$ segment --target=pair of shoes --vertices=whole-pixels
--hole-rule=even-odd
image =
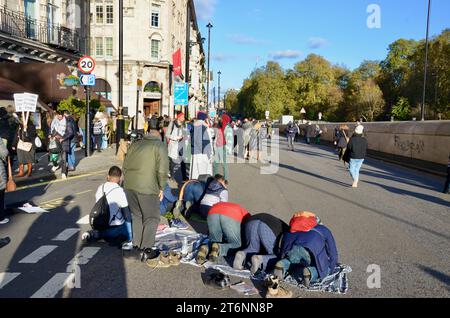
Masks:
[[[236,253],[233,264],[233,268],[239,270],[243,270],[244,268],[244,262],[246,259],[246,253],[240,251]]]
[[[206,262],[206,258],[208,254],[209,250],[209,249],[208,245],[204,245],[200,246],[200,247],[196,257],[196,262],[198,265],[202,265]]]
[[[274,284],[273,285],[268,287],[266,295],[266,298],[292,298],[293,294],[292,291],[286,289],[280,286],[279,282],[274,282]]]
[[[158,257],[151,259],[147,259],[146,261],[146,265],[153,269],[158,268],[168,268],[172,266],[170,263],[169,256],[161,253]]]
[[[261,255],[253,255],[251,259],[251,266],[250,270],[253,275],[255,274],[262,269],[263,261],[263,259]]]
[[[175,228],[182,230],[186,230],[190,227],[188,225],[181,220],[179,219],[172,219],[169,221],[170,227]]]
[[[4,218],[1,222],[0,220],[0,225],[3,225],[9,223],[10,220],[8,218]]]
[[[211,249],[211,251],[209,255],[209,261],[213,263],[215,263],[217,262],[219,257],[220,245],[217,243],[213,243]]]
[[[132,241],[128,241],[128,242],[123,243],[121,249],[125,251],[130,251],[134,249],[133,243]]]
[[[67,180],[67,175],[63,173],[61,176],[62,181],[63,180]]]
[[[82,235],[82,241],[85,242],[90,242],[98,240],[100,236],[98,231],[94,230],[89,230],[91,231],[84,232]]]

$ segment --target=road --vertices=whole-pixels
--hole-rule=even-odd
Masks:
[[[293,213],[301,210],[314,211],[332,231],[336,239],[340,261],[352,267],[353,271],[349,276],[349,293],[343,296],[294,290],[295,297],[450,297],[450,196],[440,193],[443,182],[442,178],[374,160],[368,159],[363,166],[360,187],[356,189],[351,188],[351,179],[331,148],[297,144],[297,152],[289,152],[283,140],[281,144],[279,172],[272,175],[260,175],[260,164],[231,164],[230,189],[230,201],[242,204],[252,213],[269,212],[288,222]],[[220,291],[203,286],[201,276],[203,270],[189,265],[153,270],[131,258],[124,258],[121,250],[105,243],[83,246],[80,233],[89,229],[86,219],[94,202],[95,189],[105,180],[104,171],[71,180],[55,182],[21,190],[7,195],[7,203],[29,201],[48,209],[48,214],[14,214],[9,224],[0,227],[0,237],[10,236],[12,242],[0,250],[0,297],[136,297],[223,298],[240,296],[232,290]],[[79,288],[67,288],[65,281],[70,275],[70,264],[77,255],[81,269]],[[381,269],[381,288],[368,288],[367,281],[370,275],[367,270],[373,263]]]

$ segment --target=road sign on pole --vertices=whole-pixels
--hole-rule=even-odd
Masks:
[[[188,96],[189,88],[187,83],[175,83],[174,88],[174,103],[175,105],[188,106],[189,104]]]
[[[93,74],[85,74],[80,76],[80,84],[84,86],[95,86],[96,82],[96,76]]]
[[[78,64],[78,68],[82,73],[87,74],[91,74],[94,70],[96,66],[96,62],[95,61],[92,57],[88,56],[84,56],[80,58]]]

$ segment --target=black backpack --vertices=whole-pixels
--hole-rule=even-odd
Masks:
[[[103,186],[103,195],[95,204],[90,213],[89,217],[89,221],[91,226],[93,230],[102,231],[107,230],[110,226],[110,210],[109,205],[107,200],[107,196],[113,191],[120,188],[120,187],[115,188],[106,194],[104,191],[104,184]]]

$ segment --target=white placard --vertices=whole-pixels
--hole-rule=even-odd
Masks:
[[[25,113],[26,112],[35,112],[36,110],[37,103],[38,99],[39,96],[35,94],[24,93],[24,101],[23,105]]]
[[[24,99],[24,95],[22,94],[13,94],[14,98],[15,108],[16,112],[20,112],[24,111],[23,107]]]

